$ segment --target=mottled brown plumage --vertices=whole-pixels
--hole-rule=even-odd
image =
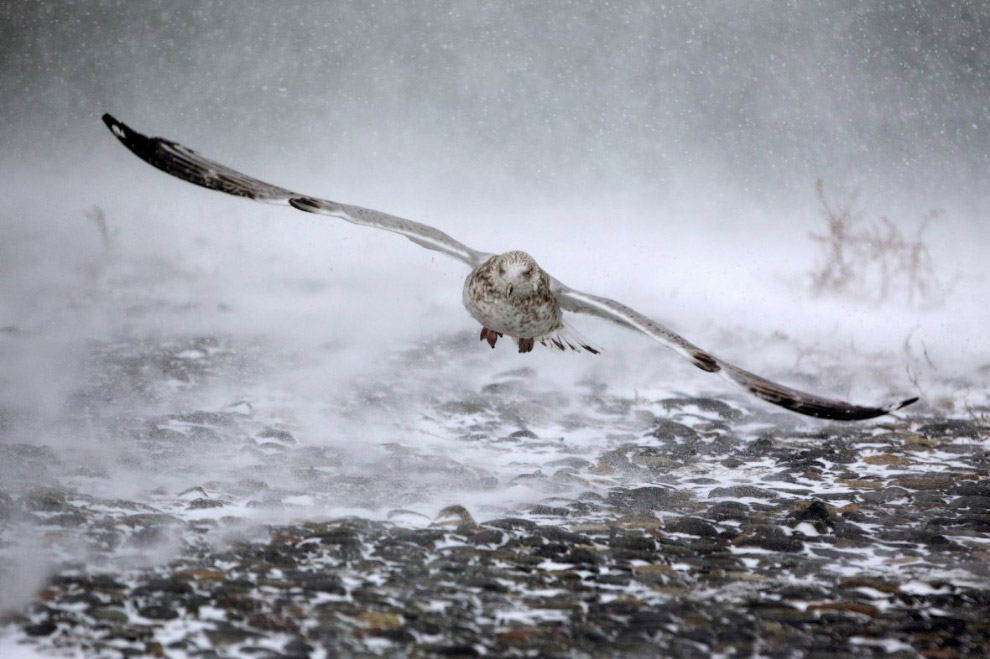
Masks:
[[[564,344],[558,336],[567,333],[562,322],[562,312],[551,290],[551,279],[528,253],[520,251],[512,251],[490,257],[470,273],[464,283],[462,299],[467,311],[483,325],[482,337],[494,348],[497,338],[505,334],[516,338],[520,353],[533,350],[535,341],[548,342],[562,349]],[[572,349],[578,349],[573,344],[568,344]]]
[[[102,119],[116,137],[142,160],[178,178],[203,187],[263,202],[287,204],[299,210],[330,216],[356,224],[399,233],[419,245],[446,254],[466,263],[473,269],[464,284],[463,301],[469,313],[484,326],[479,337],[494,348],[498,339],[505,334],[516,340],[520,352],[530,352],[536,342],[561,350],[569,349],[597,354],[597,350],[581,339],[562,322],[562,311],[592,315],[644,334],[680,353],[703,371],[715,373],[764,400],[801,414],[837,420],[862,420],[886,414],[917,401],[916,397],[878,407],[861,406],[808,394],[765,379],[715,357],[663,326],[617,301],[571,289],[542,270],[531,256],[518,250],[496,255],[474,250],[433,227],[363,207],[305,196],[251,177],[209,159],[171,140],[143,136],[106,113]]]

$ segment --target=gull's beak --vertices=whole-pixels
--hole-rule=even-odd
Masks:
[[[505,290],[506,297],[511,296],[513,289],[512,283],[508,283]]]

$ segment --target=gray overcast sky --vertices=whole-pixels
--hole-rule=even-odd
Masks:
[[[815,177],[884,194],[911,190],[939,205],[943,196],[977,194],[985,184],[990,142],[990,8],[985,2],[697,2],[691,3],[619,2],[607,8],[596,2],[94,2],[4,2],[0,8],[0,137],[4,159],[48,161],[55,154],[78,167],[105,142],[97,116],[108,109],[137,127],[240,156],[241,162],[318,149],[385,171],[424,168],[458,188],[480,187],[487,181],[556,195],[579,189],[649,189],[660,195],[695,191],[698,175],[762,198],[784,188],[808,191]]]

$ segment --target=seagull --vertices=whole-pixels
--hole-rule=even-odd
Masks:
[[[536,342],[550,348],[596,354],[600,352],[563,322],[563,312],[591,315],[642,333],[681,354],[701,370],[718,375],[767,402],[800,414],[824,419],[850,421],[870,419],[890,413],[918,401],[916,397],[881,406],[862,406],[802,392],[757,376],[712,355],[671,330],[617,301],[570,288],[544,271],[528,253],[516,250],[497,255],[472,249],[434,227],[367,208],[307,196],[258,180],[207,158],[182,145],[166,138],[145,136],[105,113],[101,119],[124,146],[145,162],[173,176],[202,187],[261,202],[288,205],[302,211],[334,217],[353,223],[399,233],[422,247],[442,253],[466,263],[472,269],[464,284],[462,298],[468,313],[481,324],[480,339],[494,348],[499,338],[507,336],[514,340],[521,354],[532,351]]]

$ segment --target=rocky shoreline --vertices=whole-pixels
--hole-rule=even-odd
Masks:
[[[124,437],[113,463],[92,464],[50,447],[0,441],[6,483],[0,490],[0,541],[7,583],[31,567],[22,538],[31,534],[50,574],[23,603],[3,611],[0,647],[44,656],[123,657],[324,657],[351,656],[646,657],[981,657],[990,652],[990,436],[985,409],[957,419],[926,410],[873,424],[808,423],[712,398],[685,396],[623,398],[591,382],[572,409],[525,368],[501,374],[492,382],[433,397],[417,422],[432,442],[383,443],[358,460],[331,447],[299,441],[288,423],[248,402],[171,414],[103,416],[98,424],[107,437]],[[191,382],[230,377],[231,353],[213,344],[198,348],[179,342],[154,361]],[[180,491],[148,484],[140,498],[115,498],[94,493],[118,473],[181,473],[196,485]],[[357,391],[357,409],[410,406],[399,388]],[[148,363],[117,347],[112,382]],[[354,515],[323,517],[320,510],[355,508]],[[93,389],[118,398],[126,387],[110,391],[95,377]],[[431,502],[451,496],[466,497],[431,509]],[[80,409],[94,394],[82,391]]]
[[[856,501],[837,507],[826,497],[796,498],[756,486],[713,487],[705,500],[675,486],[618,488],[530,507],[523,517],[504,517],[477,524],[466,509],[454,506],[426,528],[352,518],[256,528],[253,536],[224,545],[192,542],[168,565],[114,573],[66,565],[48,581],[32,605],[7,618],[7,625],[49,651],[80,651],[85,656],[568,656],[805,656],[986,657],[990,639],[990,489],[985,454],[974,459],[974,471],[895,476],[887,481],[846,477],[856,492],[832,498]],[[856,458],[855,440],[831,437],[816,448],[795,453],[774,448],[772,441],[757,449],[786,475],[813,472],[822,461],[849,462]],[[36,491],[17,501],[4,498],[4,519],[20,514],[48,515],[45,523],[57,528],[82,522],[85,514],[55,492]],[[204,523],[163,515],[135,514],[126,519],[133,543],[150,542],[179,529],[187,539]],[[976,430],[966,423],[914,424],[910,434],[891,431],[889,442],[921,441],[925,437],[953,438]],[[641,469],[645,447],[625,446],[585,469]],[[882,452],[876,463],[895,465],[909,458]],[[577,479],[581,469],[565,467]],[[204,499],[189,504],[208,508]]]

